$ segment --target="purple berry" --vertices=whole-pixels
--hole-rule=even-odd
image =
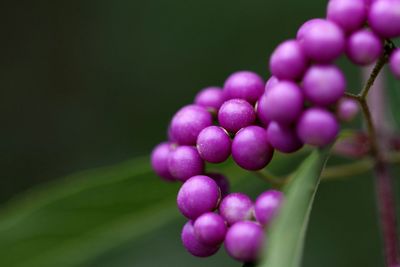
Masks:
[[[218,186],[214,180],[207,176],[201,175],[197,175],[199,176],[194,176],[187,180],[181,187],[178,193],[177,200],[178,207],[182,214],[186,217],[193,220],[205,213],[215,210],[219,202],[220,198],[220,190]]]
[[[303,94],[301,90],[295,83],[288,81],[281,81],[271,88],[266,93],[265,99],[261,100],[258,106],[258,112],[260,118],[267,118],[270,120],[276,121],[279,123],[288,125],[296,121],[300,114],[303,108],[304,102],[304,98]]]
[[[252,105],[250,105],[247,101],[240,99],[232,99],[225,102],[221,107],[218,113],[218,120],[221,126],[230,132],[235,133],[242,128],[253,124],[256,118],[255,111]]]
[[[372,2],[369,12],[368,22],[373,31],[383,38],[392,38],[400,36],[400,0],[380,0],[373,3]]]
[[[268,141],[267,136],[266,130],[264,128],[257,126],[250,126],[245,128],[244,128],[236,134],[232,144],[232,156],[234,160],[238,165],[244,169],[249,170],[259,170],[265,167],[271,160],[273,156],[274,150]]]
[[[348,98],[344,98],[338,103],[337,112],[337,116],[341,121],[348,122],[354,119],[354,118],[357,114],[359,111],[359,107],[357,101]]]
[[[153,150],[151,154],[151,164],[153,169],[156,173],[156,174],[162,178],[163,178],[168,181],[173,181],[175,180],[173,176],[171,174],[168,168],[168,160],[170,153],[172,150],[172,144],[168,143],[167,141],[156,146]]]
[[[204,160],[213,163],[219,163],[223,162],[230,156],[231,150],[231,140],[226,130],[220,127],[216,126],[209,126],[201,131],[198,137],[197,142],[197,148],[200,155]]]
[[[343,53],[345,46],[345,37],[344,33],[335,23],[325,20],[318,20],[308,25],[306,29],[301,33],[301,37],[299,41],[303,48],[306,55],[311,59],[317,62],[324,63],[328,63],[333,61],[339,57]]]
[[[274,86],[279,82],[278,78],[274,77],[276,76],[271,76],[267,81],[265,87],[265,92],[267,92],[270,88]]]
[[[217,112],[224,101],[224,95],[222,89],[218,87],[208,87],[203,89],[196,95],[194,103],[207,109],[212,111],[213,112]]]
[[[266,93],[262,95],[256,104],[256,113],[258,118],[262,125],[266,127],[271,121],[271,120],[268,116],[268,111],[266,101],[267,103],[267,95]]]
[[[346,47],[346,53],[349,58],[353,63],[361,65],[368,65],[374,63],[379,57],[383,51],[383,44],[380,38],[374,33],[365,29],[363,29],[353,33],[348,39]]]
[[[282,126],[275,122],[271,122],[267,129],[267,137],[270,144],[277,150],[284,153],[292,153],[302,148],[303,144],[298,137],[295,131],[296,130],[289,126]]]
[[[185,181],[193,176],[202,174],[204,171],[204,163],[198,152],[194,147],[188,146],[181,146],[170,152],[168,160],[168,167],[169,171],[173,177],[181,181]]]
[[[262,78],[257,74],[253,72],[247,71],[241,71],[231,74],[226,80],[223,88],[226,99],[233,99],[237,98],[246,100],[253,105],[264,92],[264,82]]]
[[[300,44],[295,40],[288,40],[279,45],[275,50],[272,55],[270,59],[270,68],[271,72],[276,78],[281,79],[295,80],[300,79],[306,68],[307,64],[307,59]]]
[[[220,204],[219,211],[220,215],[224,218],[226,222],[230,225],[240,221],[248,220],[252,217],[253,209],[253,203],[251,199],[247,195],[240,193],[232,193],[223,198]]]
[[[325,21],[324,19],[320,18],[317,18],[309,20],[302,24],[302,25],[298,30],[296,35],[296,39],[299,40],[303,39],[303,38],[305,34],[310,28],[313,24]]]
[[[216,253],[219,249],[219,247],[209,246],[204,244],[200,242],[199,241],[196,236],[194,231],[194,227],[192,221],[188,221],[184,226],[181,233],[181,239],[184,246],[188,252],[197,257],[208,257]]]
[[[207,175],[215,181],[219,187],[221,192],[221,198],[222,198],[229,194],[230,190],[230,185],[229,181],[224,175],[217,173],[207,173]]]
[[[282,192],[275,190],[269,190],[259,195],[259,196],[256,200],[254,208],[255,214],[255,216],[258,222],[262,225],[268,225],[277,214],[281,205],[283,201],[283,196]]]
[[[367,6],[364,0],[330,0],[327,9],[327,19],[334,22],[338,25],[346,32],[352,32],[361,28],[367,19]]]
[[[227,229],[226,224],[224,220],[221,216],[217,214],[212,212],[208,212],[198,217],[194,223],[194,230],[198,240],[202,243],[211,246],[218,246],[224,241]]]
[[[195,145],[196,143],[197,137],[201,130],[208,126],[212,125],[213,121],[212,116],[205,108],[199,106],[193,105],[189,105],[180,109],[174,116],[171,122],[170,127],[171,138],[181,145]]]
[[[302,114],[298,122],[297,127],[297,133],[300,139],[305,143],[310,145],[317,146],[321,147],[329,144],[335,141],[337,135],[339,131],[339,125],[333,114],[328,111],[324,109],[318,108],[310,108]]]
[[[228,254],[235,259],[239,261],[246,262],[253,262],[257,260],[264,244],[264,231],[260,225],[254,222],[248,221],[240,222],[233,225],[228,231],[226,235],[225,242],[225,248]]]
[[[303,90],[306,97],[311,102],[316,105],[325,106],[332,104],[338,101],[344,94],[346,87],[346,80],[341,70],[337,67],[333,65],[315,65],[311,66],[305,74],[303,80]]]
[[[400,49],[398,48],[397,47],[392,53],[389,60],[389,65],[390,69],[394,76],[398,79],[400,79]]]

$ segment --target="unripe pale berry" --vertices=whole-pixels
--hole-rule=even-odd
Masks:
[[[168,169],[172,176],[181,181],[185,181],[191,177],[197,175],[203,174],[204,170],[204,163],[198,152],[196,148],[189,146],[181,146],[174,149],[170,154],[168,158]]]
[[[330,0],[328,4],[327,11],[327,19],[334,22],[338,25],[346,32],[352,32],[361,28],[367,19],[367,6],[364,0]]]
[[[225,248],[228,254],[235,259],[239,261],[246,262],[253,262],[257,260],[264,244],[264,232],[261,226],[255,222],[247,221],[239,222],[233,225],[228,231],[226,235],[225,242]]]
[[[192,221],[188,221],[184,226],[181,233],[181,239],[184,246],[188,252],[197,257],[208,257],[214,254],[219,250],[219,246],[209,246],[204,244],[200,242],[199,241],[195,234],[193,225]]]
[[[275,122],[271,122],[267,129],[267,137],[270,144],[277,150],[284,153],[292,153],[298,150],[303,147],[303,144],[298,137],[295,130],[290,126],[282,126]]]
[[[250,125],[254,123],[256,116],[255,111],[252,105],[251,105],[246,101],[242,99],[232,99],[225,102],[221,107],[218,113],[218,120],[221,126],[225,129],[230,132],[235,133],[242,128]]]
[[[257,197],[254,207],[255,216],[258,222],[262,225],[268,225],[277,214],[278,213],[280,208],[283,201],[283,196],[282,192],[275,190],[268,190]]]
[[[197,94],[195,98],[194,103],[207,109],[208,110],[216,113],[217,112],[224,101],[224,95],[222,89],[218,87],[208,87],[203,89]]]
[[[392,38],[400,36],[400,0],[379,0],[372,3],[370,7],[368,21],[369,25],[375,33],[384,38]]]
[[[346,80],[341,70],[337,67],[333,65],[314,65],[309,68],[305,74],[303,80],[303,90],[306,98],[314,104],[321,106],[325,106],[330,105],[338,101],[344,94],[346,87]]]
[[[257,74],[253,72],[249,71],[239,71],[230,75],[225,82],[223,90],[225,95],[226,99],[237,99],[235,98],[243,99],[247,101],[252,104],[254,104],[262,94],[264,91],[264,82],[262,78]]]
[[[339,131],[339,125],[336,119],[332,113],[324,109],[318,108],[310,108],[304,112],[300,118],[297,124],[297,133],[299,137],[304,143],[315,146],[321,147],[329,144],[335,141],[337,135]]]
[[[177,200],[177,204],[179,209],[184,216],[188,218],[193,220],[203,214],[207,212],[213,211],[217,206],[219,202],[220,198],[220,190],[218,186],[214,180],[209,177],[203,175],[199,175],[190,178],[182,185],[178,193]]]
[[[228,179],[224,175],[217,173],[207,173],[206,175],[213,179],[216,182],[220,189],[221,193],[221,199],[230,193],[230,184]]]
[[[299,41],[303,48],[305,53],[310,59],[320,63],[328,63],[333,61],[339,57],[343,53],[345,46],[345,37],[344,33],[341,28],[334,23],[326,20],[318,20],[310,24],[307,28],[301,35],[302,36]]]
[[[168,168],[168,160],[170,153],[172,150],[172,144],[168,142],[164,142],[156,146],[153,150],[151,154],[151,164],[153,169],[156,173],[158,175],[162,178],[168,181],[174,181],[175,179],[171,174]]]
[[[201,131],[197,139],[197,148],[200,155],[204,160],[213,163],[219,163],[223,162],[230,156],[231,150],[231,140],[226,130],[220,127],[216,126],[209,126]]]
[[[389,63],[390,69],[394,76],[398,79],[400,79],[400,49],[398,48],[393,51],[390,57]]]
[[[383,44],[381,39],[374,33],[366,29],[362,29],[350,35],[347,41],[346,49],[346,53],[349,59],[354,63],[360,65],[368,65],[373,63],[379,58],[383,51]]]
[[[189,105],[180,109],[174,116],[171,122],[170,127],[170,134],[173,140],[177,142],[181,145],[195,145],[196,143],[197,137],[201,130],[208,126],[212,125],[213,121],[212,116],[205,108],[195,105]]]
[[[218,246],[224,241],[227,229],[227,226],[224,220],[221,216],[217,214],[212,212],[208,212],[198,217],[194,223],[194,230],[197,237],[200,242],[210,246]]]
[[[258,126],[249,126],[239,131],[234,138],[232,145],[232,156],[235,162],[241,167],[247,170],[259,170],[265,167],[272,159],[274,150],[268,141],[266,131],[265,129]]]
[[[271,56],[270,61],[270,68],[271,72],[276,78],[281,79],[295,80],[300,79],[306,68],[307,64],[307,59],[300,44],[295,40],[289,40],[280,44],[274,51]]]
[[[251,199],[246,195],[242,193],[232,193],[223,198],[220,204],[219,211],[220,215],[224,218],[226,222],[230,225],[240,221],[248,220],[252,217],[253,209],[253,203]]]
[[[279,123],[288,125],[296,121],[302,111],[304,103],[304,97],[302,92],[298,85],[292,82],[288,81],[281,81],[271,88],[266,93],[265,99],[259,102],[258,108],[259,118],[268,118],[269,120],[276,121]]]
[[[359,107],[358,102],[352,99],[346,98],[344,98],[338,102],[337,111],[336,113],[339,120],[346,122],[352,121],[359,111]]]

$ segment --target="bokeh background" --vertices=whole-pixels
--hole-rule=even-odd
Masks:
[[[32,188],[56,183],[60,177],[87,169],[110,165],[149,154],[153,146],[165,138],[168,121],[178,108],[192,101],[194,96],[201,88],[211,85],[222,85],[225,78],[233,71],[245,69],[255,71],[267,79],[268,58],[274,47],[283,40],[293,37],[299,25],[308,19],[325,15],[326,1],[318,0],[300,1],[291,0],[273,1],[258,0],[146,1],[61,1],[4,1],[0,3],[1,58],[0,63],[0,120],[2,124],[0,134],[1,158],[0,203],[5,207],[24,196]],[[318,193],[310,224],[303,266],[311,267],[316,266],[383,266],[374,200],[373,181],[369,174],[352,180],[323,183]],[[186,253],[180,244],[179,233],[184,220],[178,216],[159,227],[137,238],[130,238],[92,257],[83,265],[61,262],[57,266],[221,266],[241,266],[227,258],[223,251],[216,256],[206,260],[193,258]],[[239,183],[235,189],[245,191],[254,196],[266,186],[251,176],[248,181]],[[360,82],[358,72],[344,63],[351,88]],[[32,225],[50,224],[54,229],[59,226],[49,212],[40,222],[35,221]],[[176,186],[157,182],[154,188],[145,188],[157,194],[157,186],[176,192]],[[34,238],[31,245],[15,250],[16,255],[24,255],[35,247]],[[22,266],[10,260],[0,258],[0,265],[9,267]],[[18,239],[18,228],[3,235],[10,240]],[[41,239],[40,228],[32,227],[32,234]],[[142,195],[138,194],[130,197],[134,203]],[[132,182],[132,188],[141,186]],[[108,201],[106,192],[102,201]],[[137,207],[131,206],[133,213]]]

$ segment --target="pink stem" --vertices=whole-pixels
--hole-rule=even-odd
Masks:
[[[386,263],[388,267],[400,267],[399,245],[397,228],[396,215],[395,198],[393,190],[393,181],[390,175],[388,165],[385,159],[386,159],[385,152],[389,146],[389,138],[393,130],[391,126],[391,119],[386,111],[386,105],[384,88],[383,73],[376,78],[374,86],[371,89],[369,97],[369,105],[371,110],[374,126],[377,132],[377,139],[378,153],[376,159],[375,173],[376,175],[375,183],[380,222],[383,239]],[[367,68],[364,72],[364,77],[368,78],[371,71]]]

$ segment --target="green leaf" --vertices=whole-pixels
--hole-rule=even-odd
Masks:
[[[114,254],[118,251],[123,251],[135,242],[139,242],[151,234],[158,232],[160,236],[165,236],[165,226],[172,224],[181,218],[176,207],[175,201],[179,183],[167,183],[158,178],[151,170],[148,156],[116,165],[82,172],[33,189],[19,196],[0,209],[0,266],[15,267],[51,267],[98,266],[97,261]],[[217,171],[224,173],[230,178],[233,189],[256,194],[267,189],[268,185],[250,172],[243,171],[231,161],[218,166]],[[295,165],[303,155],[289,157],[277,154],[269,167],[274,172],[287,172],[287,165]],[[175,248],[181,253],[186,253],[180,243]],[[144,253],[143,248],[139,245],[134,253]],[[182,225],[177,225],[178,230],[174,234],[179,240],[179,229]],[[217,168],[211,165],[211,169]]]
[[[315,150],[301,165],[285,189],[285,201],[280,212],[267,233],[267,245],[265,249],[264,257],[259,265],[261,267],[297,267],[301,265],[302,254],[304,245],[306,230],[315,194],[319,184],[322,170],[329,156],[329,149],[324,150]]]
[[[18,267],[77,266],[82,264],[93,257],[121,243],[149,232],[178,216],[174,201],[178,184],[169,185],[164,183],[153,174],[148,163],[150,159],[146,157],[114,166],[85,172],[67,177],[63,180],[23,195],[17,200],[10,203],[0,214],[0,266]]]

